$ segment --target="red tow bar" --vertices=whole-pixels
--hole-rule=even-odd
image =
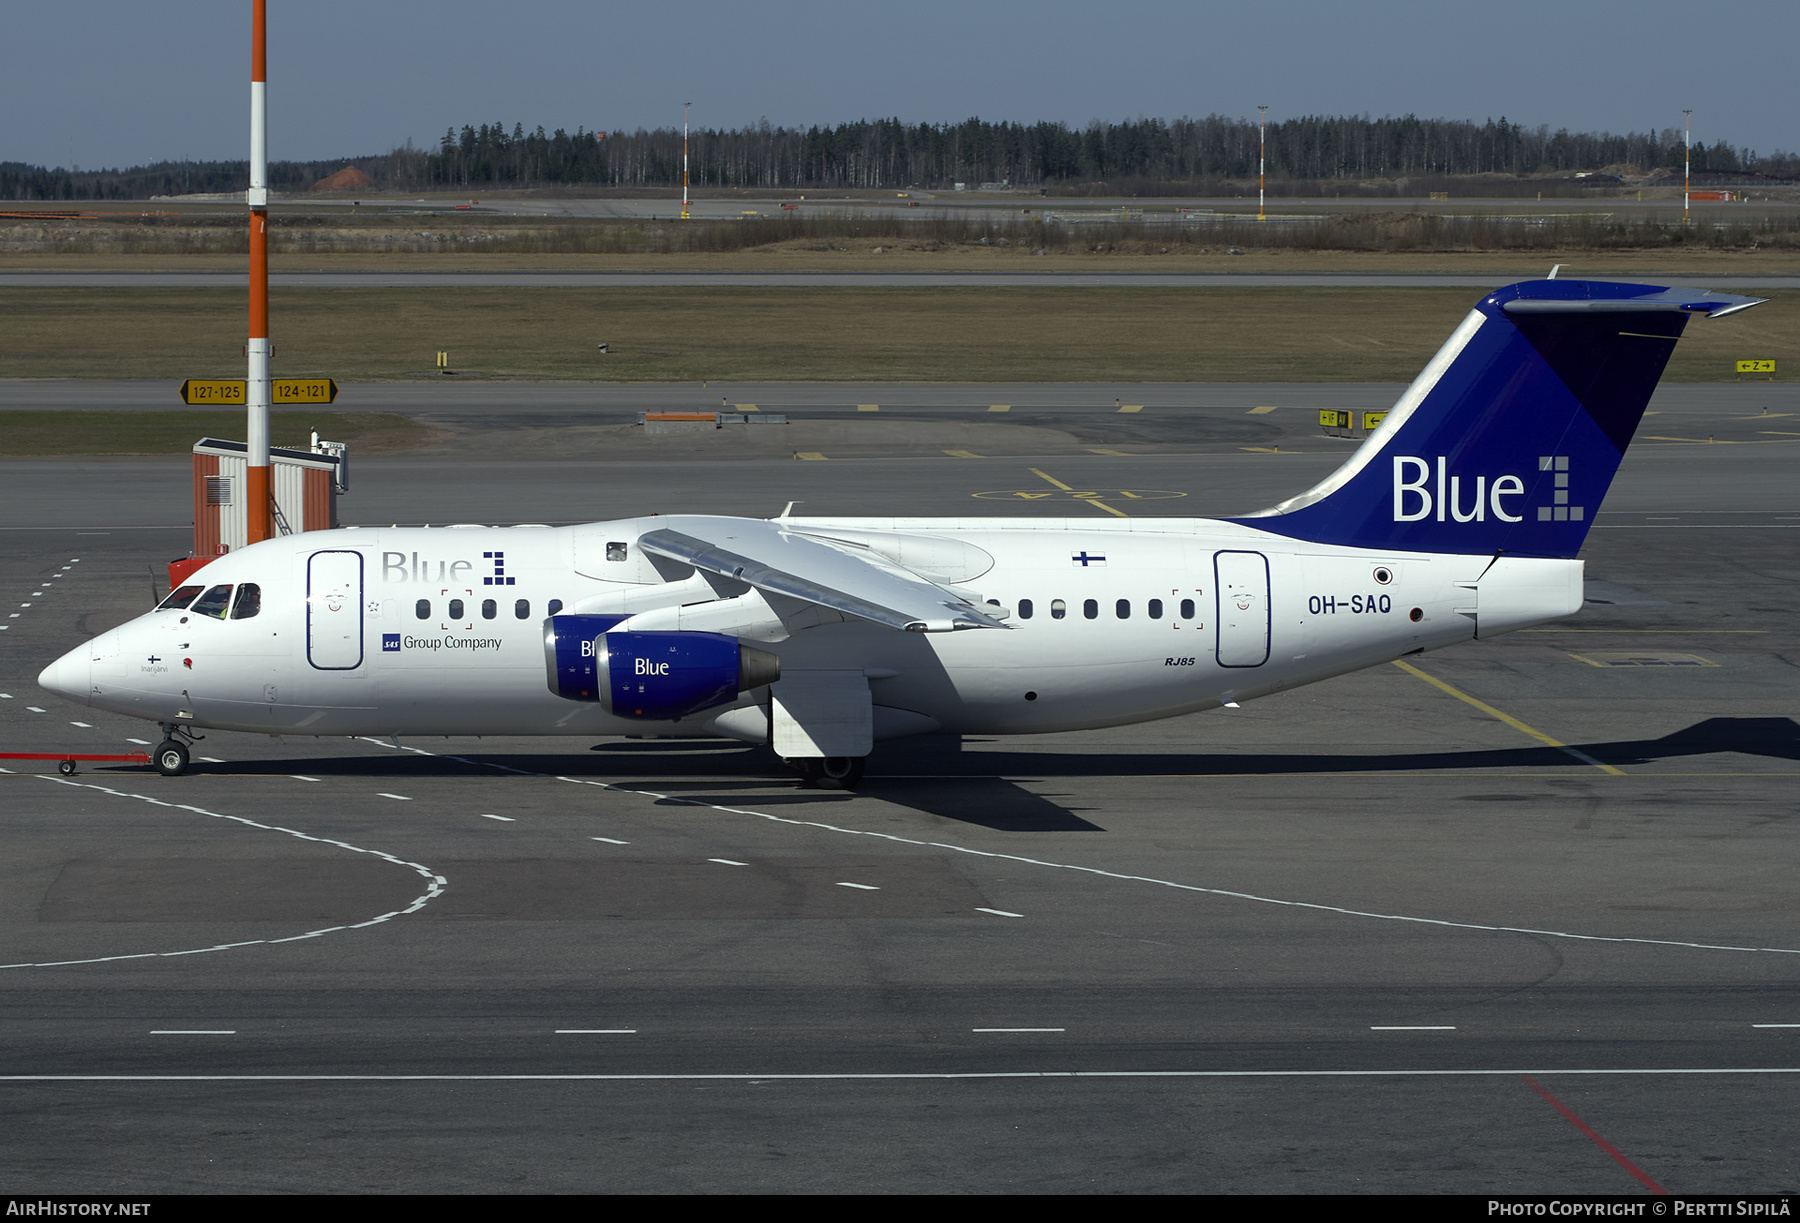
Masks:
[[[49,760],[59,762],[58,771],[66,776],[76,772],[76,761],[103,762],[120,762],[150,765],[149,753],[134,752],[120,755],[53,753],[0,753],[0,760]]]

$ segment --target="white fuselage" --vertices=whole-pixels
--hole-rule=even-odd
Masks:
[[[808,616],[748,588],[646,555],[637,537],[684,523],[678,515],[566,527],[354,528],[281,537],[214,560],[188,580],[199,586],[256,583],[262,598],[258,614],[236,620],[172,609],[149,612],[77,649],[44,672],[45,685],[98,708],[160,722],[279,735],[730,735],[757,740],[755,719],[719,715],[769,702],[767,687],[677,722],[631,720],[554,694],[546,683],[545,622],[552,612],[629,615],[625,629],[727,632],[781,656],[782,670],[859,670],[869,678],[877,738],[924,732],[1019,734],[1101,727],[1163,718],[1265,695],[1411,654],[1572,614],[1581,604],[1581,561],[1380,552],[1310,543],[1214,520],[791,519],[793,530],[863,541],[900,538],[942,545],[922,566],[984,606],[997,603],[1009,629],[908,633],[831,613]]]

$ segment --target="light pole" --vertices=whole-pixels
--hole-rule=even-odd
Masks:
[[[1267,220],[1264,209],[1266,181],[1266,116],[1267,106],[1259,106],[1259,205],[1258,218],[1259,222]]]
[[[688,114],[691,102],[684,102],[683,176],[683,195],[681,219],[690,219],[689,200],[689,135]]]
[[[1686,109],[1684,115],[1684,225],[1691,225],[1690,210],[1691,146],[1691,109]]]

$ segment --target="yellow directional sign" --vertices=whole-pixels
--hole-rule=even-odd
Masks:
[[[1378,428],[1387,414],[1384,410],[1384,412],[1365,412],[1362,417],[1364,431],[1373,432]]]
[[[1351,413],[1347,411],[1333,410],[1320,410],[1318,414],[1320,426],[1326,428],[1351,428]]]
[[[272,403],[278,405],[297,404],[334,403],[338,388],[334,380],[327,378],[272,380]],[[180,387],[184,403],[213,406],[243,406],[246,401],[244,380],[186,380]]]
[[[276,379],[272,381],[272,403],[279,405],[283,404],[330,403],[335,401],[338,388],[334,380],[326,378],[306,379]]]
[[[1774,360],[1738,360],[1736,364],[1736,373],[1775,373],[1776,364]]]
[[[245,382],[241,380],[186,380],[181,386],[180,390],[183,401],[188,404],[219,405],[243,405],[245,401]]]

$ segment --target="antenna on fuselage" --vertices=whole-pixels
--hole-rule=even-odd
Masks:
[[[776,521],[786,521],[791,517],[791,513],[795,505],[802,503],[801,501],[790,500],[780,515],[777,516]]]

